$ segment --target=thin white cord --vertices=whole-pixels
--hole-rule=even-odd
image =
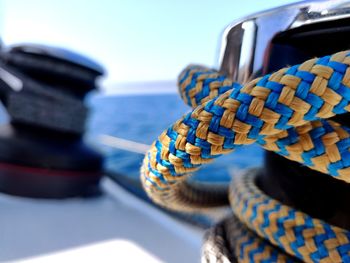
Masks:
[[[125,139],[120,138],[113,136],[104,134],[99,136],[99,139],[101,143],[110,147],[111,147],[128,151],[141,154],[145,154],[151,147],[150,145],[140,143]]]

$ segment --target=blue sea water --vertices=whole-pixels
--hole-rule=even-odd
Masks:
[[[91,96],[88,100],[88,104],[91,110],[90,118],[88,124],[88,130],[87,139],[103,151],[106,157],[105,165],[106,169],[131,178],[138,178],[143,155],[101,145],[98,139],[100,134],[106,134],[150,145],[161,133],[165,129],[191,109],[184,104],[177,94],[156,95],[108,96],[103,96],[99,95]],[[262,162],[262,151],[260,147],[256,145],[249,145],[251,146],[242,147],[230,154],[219,158],[212,163],[203,167],[194,177],[197,180],[215,182],[227,182],[235,172],[251,167],[261,166]]]

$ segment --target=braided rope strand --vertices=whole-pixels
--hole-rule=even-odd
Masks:
[[[256,186],[255,181],[258,171],[253,169],[242,175],[236,176],[231,184],[230,201],[235,215],[226,219],[210,230],[207,234],[203,249],[203,262],[217,262],[215,256],[231,261],[233,257],[239,262],[296,262],[300,259],[304,262],[350,262],[350,232],[346,230],[331,225],[321,220],[313,218],[304,213],[283,204],[267,196]]]
[[[303,163],[307,162],[309,167],[327,174],[327,164],[331,162],[323,160],[329,156],[334,164],[330,166],[330,173],[347,182],[347,171],[341,171],[337,172],[338,162],[346,162],[348,159],[349,139],[349,128],[341,126],[335,122],[326,120],[309,122],[304,125],[300,126],[297,130],[293,127],[274,135],[261,138],[257,141],[261,146],[267,150],[273,151],[289,159]],[[179,85],[181,97],[190,106],[195,107],[226,92],[234,83],[217,72],[211,69],[207,69],[201,66],[190,66],[179,76]],[[334,145],[335,143],[342,146],[340,152]],[[340,164],[340,166],[346,167],[350,164]],[[317,163],[316,168],[312,167],[314,163]],[[319,146],[315,152],[315,145]],[[326,150],[328,154],[324,155]]]
[[[235,215],[243,224],[264,239],[269,241],[283,250],[287,253],[306,262],[350,262],[350,232],[341,228],[330,225],[322,220],[315,219],[304,213],[283,204],[269,197],[258,188],[255,183],[255,178],[256,172],[251,171],[243,176],[239,175],[234,178],[232,182],[229,196],[232,209]]]
[[[204,104],[197,107],[177,122],[160,136],[146,156],[141,173],[143,182],[147,191],[158,204],[176,209],[175,201],[177,197],[171,198],[178,188],[177,183],[181,183],[192,172],[196,171],[202,164],[210,162],[222,154],[227,154],[236,148],[246,144],[250,144],[257,141],[269,150],[273,150],[293,160],[298,161],[316,170],[333,175],[337,178],[349,181],[350,173],[348,157],[349,134],[345,128],[338,129],[332,122],[320,121],[320,118],[327,118],[347,112],[349,108],[350,88],[349,52],[345,51],[318,59],[313,59],[289,68],[282,69],[274,73],[252,81],[243,86],[237,84],[209,71],[209,75],[215,87],[222,87],[227,91],[211,100],[207,100],[205,94],[201,98],[189,99],[190,103],[194,105],[199,101],[206,100]],[[197,73],[204,68],[197,68],[192,66],[180,76],[180,89],[189,93],[195,88],[208,85],[207,78]],[[308,136],[318,140],[314,144],[306,145],[304,138]],[[322,128],[316,130],[311,127],[319,128],[320,124],[324,125],[322,137],[318,133]],[[179,205],[180,210],[186,209],[186,206]],[[214,94],[213,89],[209,89],[209,94]],[[187,210],[194,210],[193,206]]]
[[[299,260],[284,253],[278,248],[270,244],[268,241],[261,238],[239,221],[235,216],[231,216],[210,229],[206,234],[202,248],[202,262],[210,262],[214,263],[219,262],[250,262],[254,263],[259,262],[267,262],[292,263],[299,262]]]

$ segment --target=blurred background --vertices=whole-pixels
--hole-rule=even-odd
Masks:
[[[32,42],[65,47],[93,57],[106,67],[108,75],[104,82],[103,89],[109,93],[126,92],[125,90],[134,88],[141,92],[147,92],[151,89],[176,91],[173,83],[181,69],[189,63],[194,62],[211,66],[216,65],[221,33],[234,20],[259,11],[294,2],[293,0],[273,0],[267,1],[247,0],[243,1],[229,0],[212,1],[206,0],[179,1],[143,0],[122,1],[118,0],[92,0],[88,2],[81,0],[29,0],[1,0],[1,36],[5,44],[24,42]],[[125,88],[124,83],[134,83]],[[159,84],[164,81],[164,85]]]
[[[52,45],[67,48],[89,56],[103,65],[107,71],[107,75],[101,81],[100,92],[89,97],[88,102],[92,109],[87,138],[94,142],[101,133],[149,145],[163,130],[190,109],[182,103],[177,93],[176,80],[179,73],[185,66],[191,63],[203,64],[212,67],[218,67],[217,63],[222,31],[235,20],[250,14],[278,6],[294,2],[290,0],[257,1],[253,0],[239,1],[230,0],[214,1],[185,0],[171,1],[150,0],[146,1],[101,1],[93,0],[88,2],[81,0],[33,0],[29,1],[19,0],[1,0],[2,20],[1,36],[5,44],[10,44],[26,42]],[[260,165],[260,149],[253,146],[244,150],[245,154],[237,154],[224,158],[199,173],[206,181],[210,173],[219,170],[215,175],[215,179],[229,180],[228,170],[245,168],[249,165]],[[108,154],[107,165],[111,169],[136,178],[142,158],[142,154],[104,147]],[[226,166],[230,161],[230,167]]]

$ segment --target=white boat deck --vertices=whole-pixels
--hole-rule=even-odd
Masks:
[[[0,195],[0,261],[5,262],[139,262],[200,262],[200,248],[203,231],[174,219],[130,194],[108,179],[103,179],[102,186],[105,194],[99,198],[89,199],[44,200],[13,197],[5,195]]]

